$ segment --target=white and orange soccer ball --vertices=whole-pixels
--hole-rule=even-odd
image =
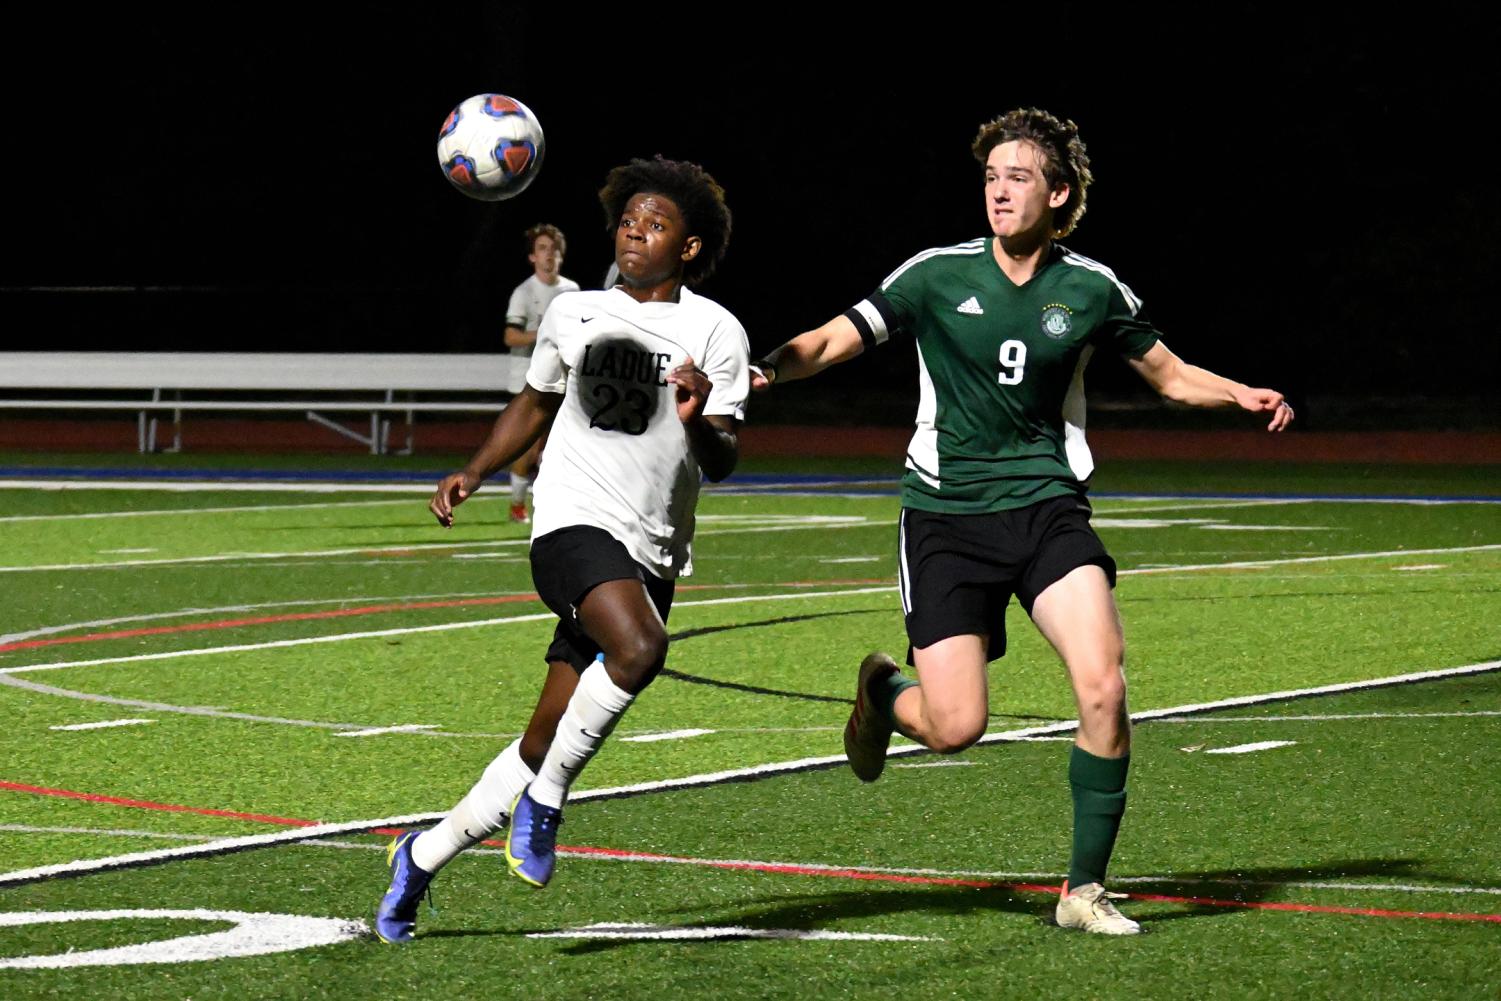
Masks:
[[[522,192],[539,173],[544,151],[543,130],[536,116],[520,101],[502,94],[479,94],[466,99],[450,112],[443,124],[437,144],[438,160],[448,181],[463,194],[484,201],[496,201],[511,198]]]

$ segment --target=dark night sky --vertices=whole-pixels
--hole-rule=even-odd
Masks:
[[[731,28],[711,35],[685,14],[603,27],[567,4],[495,6],[401,21],[332,13],[90,22],[64,14],[13,28],[6,45],[6,261],[0,312],[7,348],[365,350],[497,350],[505,295],[528,272],[519,231],[541,219],[563,226],[571,241],[565,272],[588,287],[601,281],[610,253],[594,194],[610,165],[653,152],[700,161],[726,186],[737,227],[723,272],[704,289],[742,317],[759,352],[847,307],[914,251],[983,234],[978,170],[967,147],[979,122],[1011,107],[1035,103],[1079,122],[1096,170],[1087,216],[1068,245],[1109,265],[1144,298],[1170,345],[1192,360],[1302,395],[1489,395],[1501,361],[1490,310],[1501,209],[1490,162],[1475,149],[1492,142],[1498,36],[1474,15],[1427,6],[1417,24],[1315,18],[1261,5],[1223,5],[1195,20],[1095,14],[1076,6],[961,11],[932,24],[817,28],[768,6],[721,5]],[[525,100],[547,128],[545,170],[520,198],[490,206],[449,190],[433,154],[438,124],[460,98],[489,90]],[[887,382],[910,395],[911,360],[898,349],[855,363],[830,386]],[[179,291],[37,292],[41,286],[118,286]],[[1097,364],[1096,378],[1128,388],[1124,369]]]

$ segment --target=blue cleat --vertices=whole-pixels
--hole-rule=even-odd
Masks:
[[[412,831],[397,836],[391,843],[386,856],[393,875],[390,887],[378,906],[376,914],[376,934],[382,941],[394,944],[413,940],[417,915],[422,895],[427,891],[434,874],[421,869],[412,861],[411,844],[420,832]]]
[[[555,853],[557,830],[562,821],[562,811],[537,803],[525,789],[513,803],[505,851],[509,867],[516,876],[536,887],[545,887],[552,877],[555,865]]]

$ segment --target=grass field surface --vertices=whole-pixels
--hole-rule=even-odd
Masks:
[[[1009,656],[991,667],[991,736],[950,759],[899,744],[881,781],[862,786],[843,764],[840,739],[859,659],[872,649],[905,650],[895,580],[896,489],[886,464],[765,463],[704,494],[693,576],[679,583],[667,669],[631,710],[578,785],[559,839],[567,847],[552,885],[537,892],[509,875],[496,845],[464,854],[440,875],[411,945],[383,946],[366,929],[388,878],[383,851],[392,831],[429,822],[453,804],[527,720],[553,621],[531,592],[525,527],[508,523],[506,491],[480,492],[445,533],[424,510],[442,460],[0,455],[0,996],[173,998],[720,997],[1495,997],[1501,985],[1501,801],[1493,761],[1501,727],[1501,482],[1488,470],[1118,463],[1096,482],[1095,524],[1117,561],[1136,734],[1128,807],[1111,880],[1149,934],[1128,941],[1061,932],[1048,922],[1070,846],[1067,760],[1074,706],[1060,665],[1017,607],[1009,611]]]

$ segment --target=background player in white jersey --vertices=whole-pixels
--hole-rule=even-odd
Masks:
[[[527,730],[494,760],[467,796],[434,829],[400,835],[391,847],[392,883],[377,912],[377,934],[388,943],[412,939],[418,902],[436,870],[510,820],[506,854],[512,871],[534,886],[546,885],[553,872],[556,832],[569,787],[634,698],[661,670],[668,646],[665,625],[677,575],[691,573],[691,544],[701,475],[716,482],[731,474],[738,458],[737,432],[748,393],[748,349],[744,329],[726,309],[686,288],[709,276],[724,254],[732,222],[719,185],[697,165],[658,158],[612,169],[600,197],[613,228],[621,284],[613,289],[560,296],[544,316],[525,388],[503,411],[488,439],[464,468],[441,481],[429,507],[442,525],[452,525],[455,507],[552,424],[548,453],[537,484],[530,562],[538,594],[560,620],[546,655],[548,675]]]
[[[1109,269],[1054,243],[1078,222],[1092,174],[1076,127],[1043,111],[1024,108],[983,125],[972,150],[984,168],[984,201],[992,237],[920,253],[892,274],[877,292],[840,317],[783,345],[758,364],[753,388],[812,375],[904,331],[918,340],[921,399],[904,475],[899,578],[916,681],[904,677],[885,654],[872,654],[862,665],[844,743],[852,768],[866,782],[879,777],[893,728],[934,750],[952,754],[983,736],[988,716],[987,663],[1005,653],[1004,608],[1014,594],[1065,663],[1076,697],[1080,724],[1068,771],[1074,802],[1074,847],[1055,915],[1060,926],[1110,934],[1134,934],[1140,927],[1117,911],[1102,884],[1124,810],[1130,744],[1122,631],[1112,594],[1116,566],[1088,524],[1087,483],[1093,465],[1084,441],[1083,370],[1094,349],[1114,350],[1167,399],[1195,406],[1232,406],[1272,415],[1268,430],[1281,431],[1293,417],[1280,392],[1245,386],[1183,362],[1162,343],[1134,295]]]
[[[508,301],[504,341],[513,356],[528,358],[532,355],[541,320],[554,298],[563,292],[579,291],[580,285],[560,273],[566,250],[566,240],[561,230],[550,224],[537,224],[525,232],[528,248],[528,259],[535,272],[516,287]],[[510,520],[524,523],[527,519],[526,499],[528,491],[537,472],[546,437],[545,431],[524,455],[510,465],[511,498]],[[513,396],[521,392],[526,384],[525,375],[513,370],[513,376],[506,388]]]

